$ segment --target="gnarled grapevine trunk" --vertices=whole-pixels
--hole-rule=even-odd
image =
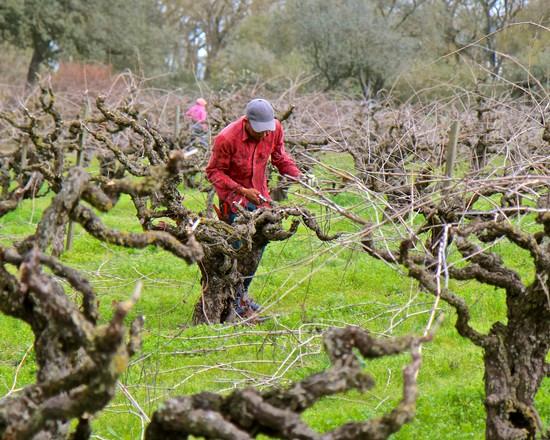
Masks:
[[[195,306],[193,317],[193,324],[208,323],[220,323],[232,320],[234,316],[233,306],[237,293],[244,291],[243,280],[254,274],[260,262],[264,245],[261,242],[252,242],[250,249],[241,249],[232,255],[215,252],[211,256],[207,250],[205,257],[198,263],[202,276],[201,280],[202,294]]]
[[[254,274],[260,261],[263,250],[268,242],[286,240],[296,233],[300,217],[305,226],[314,231],[320,240],[332,240],[337,236],[327,236],[322,232],[311,214],[303,208],[287,207],[283,208],[261,208],[252,212],[242,211],[234,224],[230,225],[220,221],[203,219],[195,232],[196,238],[203,245],[204,255],[199,264],[202,276],[202,294],[194,309],[193,323],[218,323],[233,319],[233,305],[235,296],[240,289],[242,293],[244,280]],[[283,229],[283,220],[289,217],[294,217],[289,230]]]
[[[544,292],[548,292],[550,286],[547,280],[545,285],[539,284],[527,290],[525,295],[512,298],[508,294],[509,312],[509,320],[506,326],[500,323],[494,324],[489,336],[490,343],[485,346],[484,360],[485,366],[485,386],[486,396],[485,405],[487,414],[486,427],[486,438],[503,440],[534,439],[542,429],[542,424],[534,404],[535,396],[546,374],[545,367],[545,359],[550,347],[550,303]]]
[[[420,366],[419,344],[431,340],[431,334],[422,338],[409,337],[377,339],[357,326],[338,329],[332,329],[325,333],[324,344],[332,365],[325,371],[314,374],[284,389],[279,387],[263,391],[250,388],[236,390],[226,396],[208,392],[173,398],[165,402],[153,415],[145,435],[146,440],[182,439],[194,436],[208,439],[249,440],[263,434],[274,438],[312,440],[340,440],[363,439],[384,440],[397,431],[414,416],[416,405],[416,379]],[[363,362],[358,358],[359,353],[367,360],[404,352],[410,349],[412,362],[403,369],[403,398],[392,411],[376,419],[347,423],[326,433],[318,433],[301,419],[301,414],[322,398],[355,389],[362,393],[374,387],[374,379],[363,371]]]
[[[460,334],[484,350],[485,382],[486,440],[525,440],[550,438],[550,432],[543,433],[543,424],[535,407],[535,398],[544,378],[550,376],[550,367],[546,360],[550,347],[550,211],[549,195],[541,195],[537,203],[539,230],[534,233],[525,231],[511,221],[509,216],[480,212],[469,214],[472,198],[445,200],[445,205],[451,209],[447,212],[441,210],[441,206],[434,206],[427,211],[426,222],[415,235],[402,241],[397,252],[377,246],[368,234],[363,242],[366,251],[377,258],[390,262],[401,262],[408,270],[410,276],[418,280],[425,289],[453,306],[457,313],[456,327]],[[461,281],[474,280],[484,285],[505,291],[507,311],[506,322],[495,322],[487,334],[480,333],[470,325],[471,317],[467,302],[440,282],[442,276]],[[502,249],[495,245],[506,239],[508,246],[528,252],[533,262],[534,278],[532,282],[523,279],[506,261],[500,253]],[[510,187],[495,191],[492,183],[487,186],[486,196],[500,191],[503,200],[510,194],[517,195],[517,200],[522,200],[523,188],[529,185],[540,192],[539,181],[537,177],[519,183],[517,187]],[[452,242],[461,255],[463,265],[447,264],[445,255]],[[420,235],[430,232],[429,246],[419,247]],[[533,209],[525,205],[514,208],[515,213],[529,213]],[[457,216],[459,212],[468,213],[471,218]],[[482,194],[483,188],[477,188],[477,194]]]

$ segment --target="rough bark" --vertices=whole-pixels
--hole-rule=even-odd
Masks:
[[[274,389],[261,392],[250,388],[236,391],[226,396],[209,393],[201,393],[191,396],[171,399],[153,414],[152,420],[146,431],[146,440],[175,439],[186,438],[190,435],[213,439],[245,440],[254,438],[261,434],[284,439],[322,440],[364,439],[381,440],[396,432],[414,416],[417,391],[416,378],[420,365],[419,344],[428,340],[432,336],[378,339],[373,337],[366,331],[356,327],[329,330],[324,336],[325,348],[333,364],[327,371],[315,374],[285,389]],[[349,423],[323,434],[316,432],[300,419],[300,414],[312,406],[321,398],[354,389],[364,392],[374,387],[374,380],[363,371],[355,349],[366,359],[371,359],[401,353],[410,349],[412,361],[403,371],[404,387],[403,398],[393,411],[377,419],[361,422]]]
[[[40,269],[41,262],[47,260],[73,281],[73,286],[80,287],[89,297],[91,290],[83,278],[77,278],[76,272],[42,253],[35,247],[23,256],[14,249],[2,249],[1,267],[2,277],[0,309],[3,313],[23,320],[29,324],[35,336],[34,348],[37,365],[36,383],[26,387],[19,393],[6,396],[0,400],[0,438],[11,439],[39,438],[44,439],[59,439],[67,437],[71,419],[94,413],[104,407],[114,395],[116,381],[133,350],[125,342],[124,318],[137,298],[129,302],[119,304],[111,321],[106,325],[96,325],[93,311],[81,312],[76,304],[71,301],[57,280]],[[10,262],[19,268],[19,279],[7,273],[5,267]],[[136,333],[139,329],[139,325],[133,328]]]

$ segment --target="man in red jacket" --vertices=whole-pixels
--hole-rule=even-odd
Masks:
[[[234,204],[239,204],[250,211],[262,206],[268,206],[271,200],[267,186],[266,171],[268,160],[276,167],[281,174],[299,178],[301,174],[294,161],[286,152],[284,146],[284,133],[281,123],[275,119],[273,109],[270,103],[263,99],[254,99],[246,105],[246,114],[224,128],[215,138],[212,153],[206,169],[207,178],[212,183],[220,201],[220,209],[224,220],[230,223],[234,221],[237,210]],[[247,314],[243,307],[250,306],[255,312],[259,309],[258,305],[248,299],[247,290],[252,278],[253,274],[244,280],[244,291],[236,301],[236,314]]]

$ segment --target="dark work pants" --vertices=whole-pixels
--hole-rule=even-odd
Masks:
[[[248,288],[251,283],[257,269],[260,263],[264,251],[266,246],[263,246],[260,252],[260,257],[258,261],[258,264],[253,272],[244,278],[243,283],[244,291],[247,292]],[[237,213],[230,212],[228,219],[228,222],[230,225],[233,224],[237,216]],[[246,208],[249,211],[253,211],[257,209],[256,205],[248,201]],[[233,249],[239,249],[242,244],[240,240],[235,241],[237,242],[232,243]],[[223,211],[223,205],[222,208],[222,213]]]

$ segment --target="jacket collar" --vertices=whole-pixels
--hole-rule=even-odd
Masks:
[[[250,138],[247,131],[246,132],[245,123],[245,116],[242,116],[240,120],[241,139],[243,143],[247,141],[251,139]]]

